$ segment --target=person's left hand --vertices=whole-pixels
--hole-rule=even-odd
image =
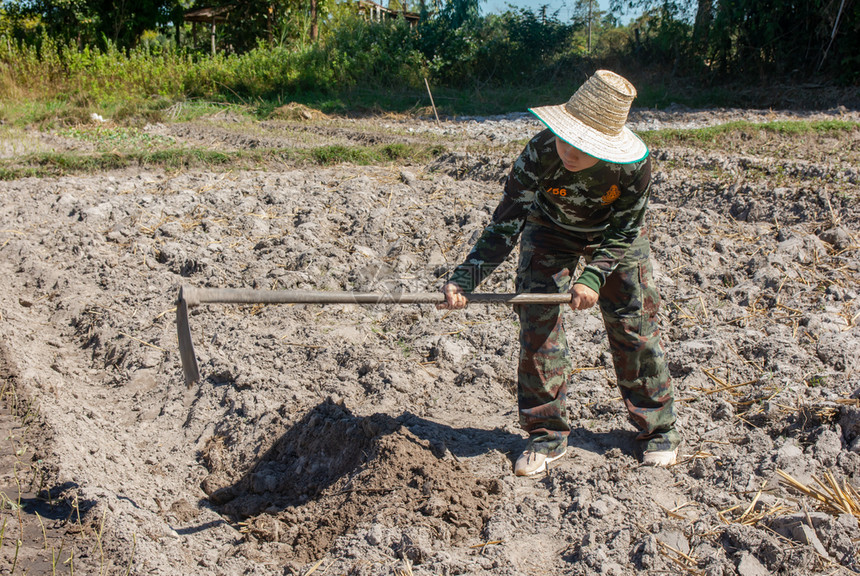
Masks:
[[[572,310],[585,310],[595,305],[598,300],[598,293],[584,284],[574,284],[570,291],[572,295],[572,299],[569,304]]]
[[[446,302],[435,305],[437,309],[443,309],[454,310],[466,308],[468,301],[461,287],[454,283],[448,282],[441,289],[446,298]]]

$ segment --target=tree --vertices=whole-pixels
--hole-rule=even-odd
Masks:
[[[143,30],[165,28],[175,20],[182,9],[179,0],[30,0],[26,2],[7,0],[2,5],[13,17],[21,19],[38,19],[39,34],[43,33],[64,43],[73,41],[80,47],[87,45],[100,45],[104,48],[106,40],[122,48],[135,46]]]
[[[449,23],[450,27],[455,29],[477,20],[480,16],[479,0],[448,0],[440,12],[440,17],[444,18]]]
[[[183,9],[177,0],[90,0],[91,5],[101,17],[102,26],[100,31],[115,44],[122,47],[130,47],[136,45],[140,36],[145,30],[156,29],[163,29],[174,22],[178,13]]]
[[[593,38],[594,34],[601,26],[601,22],[604,13],[600,10],[597,0],[576,0],[574,6],[572,19],[577,27],[582,27],[586,32],[586,49],[587,53],[592,53]]]
[[[826,0],[809,0],[805,2],[793,2],[786,0],[724,0],[717,3],[714,14],[711,49],[720,71],[726,74],[755,75],[763,79],[775,75],[796,74],[800,77],[807,78],[816,71],[830,42],[840,1]]]
[[[695,63],[725,77],[758,77],[763,81],[777,77],[806,79],[819,72],[832,74],[846,80],[860,78],[860,5],[856,0],[725,0],[611,0],[611,10],[637,9],[660,19],[659,27],[651,26],[651,34],[646,40],[654,47],[666,46],[668,40],[684,49],[679,55],[688,63]],[[678,36],[686,33],[685,26],[692,23],[689,38]]]
[[[98,35],[98,31],[101,21],[99,14],[86,0],[35,0],[31,2],[23,2],[12,0],[3,1],[2,6],[8,17],[13,34],[20,39],[32,42],[44,33],[64,43],[74,41],[80,46],[93,42]]]
[[[710,38],[710,31],[714,16],[714,0],[698,0],[698,4],[696,12],[693,30],[693,48],[700,54],[706,53],[708,48]]]

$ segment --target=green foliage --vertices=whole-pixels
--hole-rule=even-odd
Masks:
[[[351,14],[345,14],[326,28],[323,45],[321,49],[324,59],[319,65],[326,67],[332,72],[328,82],[317,85],[329,90],[348,88],[360,85],[370,85],[383,87],[404,86],[419,87],[423,85],[423,79],[428,73],[422,54],[419,50],[419,39],[404,19],[400,18],[391,21],[369,22]]]
[[[856,84],[860,79],[860,5],[854,2],[815,0],[804,2],[788,0],[614,0],[610,3],[614,12],[627,8],[643,11],[648,22],[638,22],[633,28],[639,28],[640,36],[629,56],[636,62],[650,67],[671,64],[670,73],[678,72],[693,73],[701,77],[766,80],[775,77],[804,83],[817,76]],[[659,20],[655,27],[649,21],[655,17]]]
[[[767,123],[755,123],[744,121],[733,122],[697,129],[671,129],[641,132],[640,136],[649,147],[655,148],[672,144],[690,144],[708,148],[719,147],[730,136],[739,132],[744,132],[751,134],[761,131],[793,136],[805,134],[825,134],[837,132],[847,132],[860,130],[860,123],[850,121],[832,120],[823,121],[783,121]]]
[[[437,20],[443,22],[445,27],[454,30],[474,24],[479,18],[480,11],[479,6],[480,0],[449,0],[443,4],[438,16]]]
[[[171,23],[181,20],[182,8],[180,0],[138,0],[131,2],[116,0],[31,0],[27,2],[12,0],[2,0],[0,6],[4,9],[12,37],[30,44],[39,42],[41,37],[48,37],[61,44],[73,44],[80,48],[84,46],[96,46],[104,48],[111,44],[126,48],[136,45],[141,34],[148,29],[165,28]]]
[[[559,22],[555,17],[523,10],[483,19],[470,19],[459,28],[450,29],[451,19],[430,20],[414,31],[403,19],[372,23],[346,13],[324,26],[322,42],[298,46],[260,44],[241,54],[196,55],[155,42],[124,51],[109,41],[104,49],[58,42],[42,35],[38,44],[22,44],[0,49],[0,60],[10,65],[0,70],[0,86],[23,97],[29,93],[70,102],[79,107],[117,110],[123,107],[131,109],[162,99],[204,98],[248,102],[258,98],[272,100],[309,92],[328,94],[363,87],[422,90],[424,78],[432,79],[435,86],[484,85],[528,85],[547,75],[562,79],[578,68],[570,43],[572,27]]]
[[[334,80],[333,70],[325,65],[327,55],[320,48],[312,47],[301,51],[278,47],[271,49],[260,46],[243,55],[222,55],[199,57],[169,48],[155,52],[145,48],[136,48],[123,53],[110,43],[105,50],[87,47],[80,50],[73,46],[58,44],[44,36],[38,48],[27,45],[0,46],[0,92],[18,99],[30,97],[63,101],[85,108],[118,110],[141,103],[157,107],[160,100],[165,102],[197,97],[244,101],[317,87],[332,87]]]
[[[816,374],[806,378],[805,382],[807,386],[812,387],[822,387],[826,385],[827,381],[826,376]]]
[[[218,26],[220,44],[241,53],[255,48],[262,44],[269,46],[290,46],[303,49],[314,43],[313,32],[314,26],[322,27],[335,15],[344,10],[340,10],[335,0],[245,0],[241,2],[225,1],[223,0],[215,3],[230,6],[229,16],[226,22]]]
[[[391,144],[379,146],[329,146],[307,149],[265,149],[248,152],[243,151],[227,152],[196,148],[175,148],[163,141],[155,141],[134,137],[129,141],[124,141],[124,151],[110,150],[93,154],[81,153],[40,153],[28,155],[21,159],[0,159],[0,180],[9,180],[30,176],[51,176],[99,171],[135,166],[158,166],[168,169],[179,169],[191,167],[210,167],[228,164],[241,167],[249,167],[286,158],[294,162],[305,162],[321,165],[348,163],[363,165],[384,164],[392,162],[426,162],[446,151],[444,147],[412,144]],[[107,150],[103,140],[96,138],[102,150]],[[128,134],[119,129],[116,134]],[[93,136],[86,135],[87,140]]]
[[[218,3],[232,6],[227,22],[218,26],[219,44],[232,46],[235,51],[244,52],[254,49],[263,43],[268,44],[273,44],[282,39],[286,42],[303,36],[292,15],[290,3],[283,1],[269,2],[265,0],[250,0],[236,4],[225,2]]]
[[[112,126],[100,127],[78,126],[58,132],[60,135],[93,143],[100,150],[108,151],[115,150],[149,150],[174,144],[173,138],[152,134],[139,129],[119,126]]]
[[[350,163],[362,165],[366,165],[408,160],[419,161],[426,161],[444,152],[445,148],[438,146],[428,147],[428,146],[405,144],[389,144],[380,146],[348,146],[336,145],[314,148],[309,153],[311,159],[315,162],[322,165],[330,165],[340,163]]]
[[[536,12],[524,9],[467,21],[455,28],[451,19],[441,18],[425,21],[419,28],[421,49],[427,61],[430,72],[437,82],[450,86],[476,85],[481,87],[487,84],[523,86],[548,77],[561,79],[576,67],[575,63],[571,66],[574,26],[561,23],[555,14],[547,14],[546,6]]]
[[[698,72],[700,60],[695,57],[692,48],[693,27],[684,16],[683,8],[677,2],[664,2],[644,12],[629,26],[628,42],[618,43],[627,49],[626,57],[620,59],[628,62],[622,69],[630,69],[634,66],[647,66],[652,73],[667,74],[673,76],[680,73],[688,74]],[[621,52],[615,54],[620,55],[625,54],[623,47]]]
[[[475,0],[451,0],[413,29],[402,17],[374,23],[359,17],[348,4],[318,0],[320,40],[310,42],[310,0],[255,0],[235,5],[228,26],[219,26],[220,49],[216,55],[177,46],[174,39],[188,33],[187,26],[177,29],[170,21],[179,19],[181,0],[146,0],[137,4],[112,0],[0,0],[0,117],[46,122],[61,117],[74,123],[96,112],[114,119],[133,117],[157,118],[177,102],[201,101],[253,105],[263,114],[285,101],[301,101],[331,111],[392,106],[399,110],[428,106],[424,78],[433,89],[440,112],[467,113],[504,112],[564,100],[596,67],[608,67],[632,78],[639,88],[638,105],[667,105],[678,95],[667,93],[666,80],[676,76],[716,84],[708,94],[711,104],[720,94],[717,79],[728,77],[765,79],[774,73],[805,80],[817,71],[844,82],[860,82],[860,3],[848,3],[841,14],[836,3],[817,0],[802,5],[784,0],[631,0],[623,3],[645,11],[631,24],[619,27],[613,14],[602,13],[586,0],[575,0],[572,21],[562,22],[544,6],[537,10],[520,9],[480,17]],[[588,53],[588,22],[591,26],[591,49]],[[723,105],[734,95],[725,91]]]

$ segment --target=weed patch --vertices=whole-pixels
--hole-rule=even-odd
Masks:
[[[47,177],[106,171],[134,166],[161,167],[169,170],[185,168],[202,167],[210,169],[227,166],[245,169],[276,162],[280,163],[329,165],[340,164],[372,165],[396,162],[426,162],[446,152],[444,146],[434,145],[391,144],[375,146],[351,146],[335,145],[304,149],[261,149],[250,151],[222,151],[197,148],[176,148],[156,149],[152,139],[143,139],[144,148],[127,151],[114,150],[96,153],[53,152],[30,154],[21,159],[0,159],[0,180],[11,180],[27,177]],[[98,140],[99,136],[86,135],[87,138],[95,138],[101,147],[111,140]],[[140,142],[125,142],[128,147],[140,146]]]
[[[832,120],[823,121],[782,121],[770,123],[734,122],[697,129],[670,129],[639,132],[640,137],[651,147],[662,147],[674,145],[694,145],[708,149],[722,147],[727,139],[743,133],[752,136],[770,133],[792,137],[806,134],[813,135],[852,131],[860,129],[860,123],[850,121]]]
[[[153,149],[172,145],[176,142],[173,138],[150,133],[139,129],[120,126],[112,126],[108,127],[76,127],[60,131],[59,135],[94,143],[99,150],[134,149]]]

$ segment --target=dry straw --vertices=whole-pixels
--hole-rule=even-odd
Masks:
[[[699,561],[697,558],[685,553],[658,539],[657,542],[661,548],[661,554],[687,572],[692,574],[701,575],[705,572],[696,568]]]
[[[824,475],[824,481],[815,476],[812,477],[819,487],[805,485],[782,470],[776,470],[782,479],[782,483],[812,498],[818,502],[821,509],[832,514],[850,514],[860,519],[860,493],[844,479],[841,486],[832,473],[828,471]]]

